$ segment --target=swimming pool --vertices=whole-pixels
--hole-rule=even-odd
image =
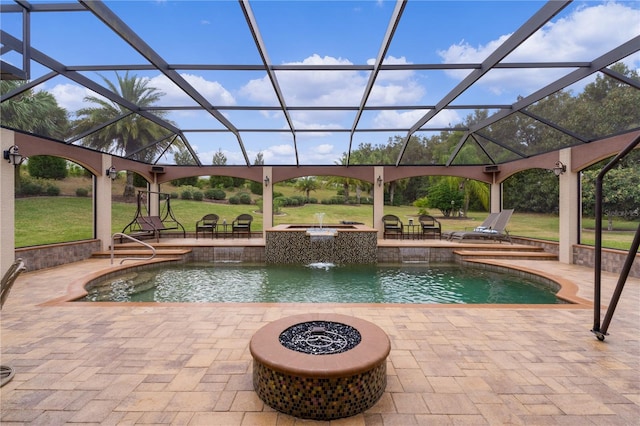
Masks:
[[[454,264],[427,265],[423,264],[381,265],[346,265],[336,266],[329,264],[299,265],[273,265],[217,264],[186,264],[166,266],[140,271],[131,271],[119,277],[92,284],[87,290],[88,294],[82,301],[153,302],[251,302],[274,303],[348,303],[487,304],[547,304],[564,303],[555,297],[558,287],[509,274]]]

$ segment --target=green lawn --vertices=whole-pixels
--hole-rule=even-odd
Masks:
[[[93,238],[92,198],[66,197],[34,197],[16,199],[16,226],[15,231],[16,247],[21,247],[87,239]],[[282,214],[274,217],[274,224],[295,223],[318,223],[317,213],[324,213],[323,224],[338,223],[343,220],[360,222],[372,226],[373,207],[369,205],[335,205],[309,204],[301,207],[282,208]],[[262,214],[256,211],[256,205],[235,205],[202,201],[191,201],[175,199],[170,201],[176,218],[189,231],[195,230],[195,222],[208,213],[215,213],[230,223],[238,214],[249,213],[255,218],[251,229],[261,230],[263,226]],[[558,241],[558,218],[554,215],[533,214],[516,212],[512,217],[508,227],[511,234],[554,241]],[[638,222],[614,221],[615,231],[603,231],[603,246],[613,248],[626,249],[630,247]],[[112,205],[112,232],[120,232],[134,218],[136,205],[131,203],[118,203]],[[439,218],[442,224],[443,231],[471,229],[483,221],[488,213],[482,212],[471,212],[468,218]],[[417,208],[410,206],[385,206],[384,213],[397,215],[406,223],[409,217],[417,217],[418,213]],[[582,241],[586,244],[593,244],[595,239],[593,230],[594,220],[585,220]],[[433,210],[431,214],[439,217],[439,212]],[[603,223],[603,229],[606,229],[607,223]]]

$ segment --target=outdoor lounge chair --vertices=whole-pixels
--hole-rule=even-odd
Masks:
[[[439,221],[432,216],[428,215],[420,215],[418,220],[421,226],[422,236],[424,238],[433,234],[434,240],[437,236],[441,240],[441,225]]]
[[[196,222],[196,239],[198,239],[198,235],[201,231],[203,233],[203,237],[207,233],[211,233],[212,239],[215,233],[217,237],[217,223],[220,217],[216,214],[207,214],[200,220]]]
[[[397,216],[393,215],[384,215],[382,219],[384,227],[383,238],[385,239],[389,236],[395,236],[396,238],[403,239],[403,224],[401,220]]]
[[[234,237],[236,233],[240,234],[243,233],[247,233],[247,237],[250,238],[251,236],[251,230],[250,228],[253,217],[248,214],[240,214],[232,223],[232,237]]]
[[[477,239],[500,241],[508,241],[512,243],[511,239],[506,227],[514,210],[511,209],[500,212],[493,225],[489,228],[483,230],[464,232],[458,232],[453,234],[450,239],[452,240]]]
[[[500,212],[491,212],[485,219],[481,224],[473,229],[473,231],[481,231],[492,228],[492,227],[496,221],[500,214]],[[471,231],[467,229],[464,231],[454,231],[445,233],[445,237],[449,240],[454,239],[455,234],[460,234]]]

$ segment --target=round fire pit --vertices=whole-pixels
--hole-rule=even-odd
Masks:
[[[296,417],[319,420],[328,420],[351,416],[364,411],[374,405],[384,392],[386,385],[386,359],[390,351],[390,342],[383,330],[368,321],[344,315],[311,313],[283,318],[268,324],[256,332],[250,341],[250,350],[253,357],[253,386],[259,397],[272,408]]]

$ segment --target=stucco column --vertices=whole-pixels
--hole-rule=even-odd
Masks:
[[[4,275],[15,260],[15,174],[14,165],[9,163],[0,156],[0,276]],[[2,152],[9,149],[14,143],[14,132],[6,129],[0,129],[0,148]],[[28,269],[30,265],[25,265]]]
[[[263,179],[262,183],[263,187],[263,204],[262,208],[263,216],[263,238],[266,238],[266,230],[273,227],[273,184],[274,184],[272,172],[272,167],[265,166],[263,169]],[[269,183],[265,184],[268,178]]]
[[[96,238],[101,240],[101,250],[108,250],[111,243],[112,227],[112,179],[106,175],[106,170],[112,166],[112,157],[104,153],[101,157],[101,169],[94,177],[94,189],[93,193],[95,210],[94,214],[96,226],[95,233]]]
[[[579,233],[579,180],[577,172],[572,171],[571,158],[571,148],[567,148],[559,151],[559,161],[566,165],[567,171],[559,176],[559,252],[558,254],[560,263],[573,264],[573,246],[578,243]]]
[[[154,176],[153,181],[149,183],[149,191],[150,191],[148,200],[149,204],[148,208],[150,216],[160,216],[160,196],[159,194],[160,190],[160,186],[157,182],[157,174],[154,173],[153,176]]]
[[[373,186],[374,189],[373,194],[374,201],[373,208],[373,226],[378,232],[378,239],[382,239],[384,231],[382,224],[382,219],[384,212],[384,184],[385,180],[384,173],[384,168],[381,166],[374,167]],[[378,185],[378,178],[381,178],[382,185]]]
[[[490,187],[490,212],[500,212],[502,207],[502,183],[495,183],[495,174],[494,177],[494,181]]]

